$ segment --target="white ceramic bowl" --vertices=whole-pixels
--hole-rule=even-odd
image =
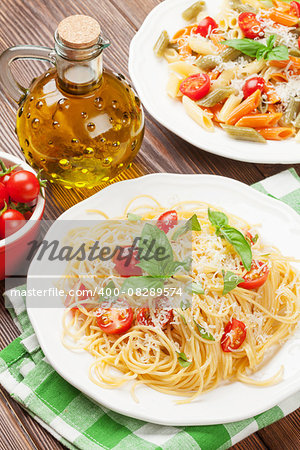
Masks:
[[[41,194],[39,194],[36,205],[30,218],[22,228],[7,238],[0,240],[0,279],[4,279],[6,274],[11,274],[15,268],[20,264],[25,257],[28,250],[29,249],[27,243],[34,238],[37,234],[39,226],[39,222],[43,215],[45,206],[45,200]],[[23,169],[36,174],[33,168],[24,161],[14,156],[4,152],[0,152],[0,158],[8,168],[14,165],[18,165]]]

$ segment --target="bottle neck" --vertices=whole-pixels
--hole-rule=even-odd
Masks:
[[[103,68],[103,62],[102,53],[103,49],[109,45],[109,42],[100,37],[98,42],[93,46],[88,48],[78,49],[66,47],[59,39],[59,38],[56,32],[55,37],[56,67],[57,67],[58,81],[60,88],[68,93],[80,95],[85,94],[97,88],[101,84]]]

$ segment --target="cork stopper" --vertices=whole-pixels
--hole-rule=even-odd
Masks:
[[[99,23],[91,17],[83,15],[72,15],[62,20],[59,24],[57,30],[58,35],[63,44],[71,48],[87,48],[92,46],[97,43],[101,30]]]

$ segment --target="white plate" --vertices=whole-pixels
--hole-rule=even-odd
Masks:
[[[153,51],[153,47],[162,30],[166,29],[171,36],[186,23],[181,16],[182,11],[192,4],[195,0],[166,0],[152,10],[131,42],[129,56],[129,73],[141,100],[145,107],[154,118],[168,129],[195,146],[215,154],[242,161],[261,163],[300,163],[300,146],[294,139],[278,142],[270,141],[266,144],[260,144],[234,140],[227,136],[223,130],[218,129],[213,133],[206,132],[187,115],[181,102],[169,98],[166,92],[166,88],[168,77],[168,71],[167,62],[156,57]],[[207,13],[212,16],[216,15],[223,0],[207,1]]]
[[[119,413],[152,422],[168,425],[191,425],[225,423],[244,419],[262,412],[300,389],[300,334],[292,337],[276,353],[270,362],[262,369],[260,376],[267,377],[273,375],[283,363],[285,369],[283,381],[272,387],[254,387],[237,382],[224,384],[213,391],[201,396],[190,404],[180,405],[175,404],[176,397],[163,394],[144,386],[138,387],[136,392],[140,402],[136,403],[130,395],[129,386],[116,389],[102,389],[91,382],[88,377],[88,368],[93,359],[87,352],[75,353],[66,349],[61,342],[62,317],[61,298],[54,298],[53,303],[58,308],[33,308],[33,299],[28,297],[28,313],[42,348],[51,365],[69,382],[97,402]],[[296,212],[284,204],[256,191],[251,187],[231,179],[212,175],[191,175],[156,174],[114,184],[69,209],[53,224],[46,237],[49,241],[53,238],[57,239],[61,229],[57,223],[61,220],[79,220],[90,217],[86,211],[95,208],[103,210],[111,217],[123,214],[125,206],[137,193],[149,194],[158,199],[165,208],[180,200],[201,200],[222,208],[243,218],[252,223],[262,223],[261,234],[264,240],[277,246],[285,255],[300,256],[300,219]],[[41,272],[41,264],[35,258],[30,267],[28,275],[28,289],[53,287],[52,278],[36,278]],[[47,274],[63,274],[65,263],[47,263]],[[46,301],[41,297],[40,302]]]

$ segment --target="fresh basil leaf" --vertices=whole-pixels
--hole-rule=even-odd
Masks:
[[[181,318],[183,323],[185,324],[183,325],[187,325],[187,323],[185,317],[182,315],[184,314],[178,313]]]
[[[188,367],[191,363],[191,361],[188,361],[187,357],[184,352],[176,352],[178,356],[178,360],[179,364],[183,367]]]
[[[168,278],[172,276],[176,273],[182,270],[182,269],[188,271],[190,270],[191,264],[190,259],[186,259],[188,260],[180,261],[167,261],[166,263],[162,262],[161,267],[161,273],[162,273],[164,277]]]
[[[114,295],[114,290],[116,286],[115,285],[113,281],[109,281],[109,282],[103,289],[103,295],[100,295],[99,298],[99,302],[102,302],[107,301],[111,299],[115,299],[118,297]]]
[[[243,264],[247,271],[250,271],[251,267],[252,259],[252,253],[250,244],[246,240],[244,235],[238,230],[230,226],[227,225],[220,228],[219,232],[221,236],[227,240],[234,248],[241,258]]]
[[[172,236],[172,240],[177,240],[177,238],[189,231],[191,230],[194,231],[201,231],[201,227],[196,214],[194,214],[191,218],[186,221],[186,223],[181,226],[177,227],[177,228],[173,234]]]
[[[221,293],[224,295],[226,294],[237,287],[239,283],[246,281],[238,275],[230,271],[227,271],[226,273],[223,271],[222,270],[224,282],[223,292]]]
[[[268,53],[265,59],[268,60],[288,60],[289,58],[289,54],[288,47],[281,45],[282,46],[275,47],[271,50]]]
[[[212,225],[218,228],[220,227],[228,224],[228,217],[224,213],[217,211],[211,211],[210,207],[209,209],[208,207],[208,217]]]
[[[173,250],[166,234],[156,226],[148,223],[147,222],[143,228],[139,245],[139,250],[140,262],[136,265],[140,267],[150,275],[154,277],[164,277],[165,273],[162,269],[162,265],[167,266],[168,263],[173,261]],[[159,258],[158,257],[158,251],[163,251]]]
[[[193,282],[187,286],[186,290],[189,292],[194,293],[199,295],[203,295],[205,292],[200,283],[197,283]]]
[[[133,276],[128,278],[127,278],[122,285],[121,290],[122,292],[126,292],[127,293],[131,288],[134,292],[138,289],[144,289],[148,291],[148,290],[152,289],[156,290],[159,289],[163,289],[164,285],[164,280],[161,278],[146,276]]]
[[[194,322],[199,332],[201,337],[204,339],[212,341],[215,341],[214,337],[208,332],[200,325],[194,320]]]
[[[255,41],[251,39],[243,38],[245,39],[235,39],[223,41],[222,44],[236,49],[249,56],[253,58],[255,58],[258,50],[262,49],[266,49],[266,46],[265,46],[259,42]]]
[[[264,58],[268,54],[269,50],[266,48],[260,48],[262,49],[258,49],[256,54],[256,58],[258,61]]]
[[[277,38],[276,35],[271,35],[267,40],[266,45],[269,50],[273,50],[271,49],[273,48]]]
[[[127,215],[128,220],[132,222],[140,221],[141,220],[141,216],[129,212]]]

